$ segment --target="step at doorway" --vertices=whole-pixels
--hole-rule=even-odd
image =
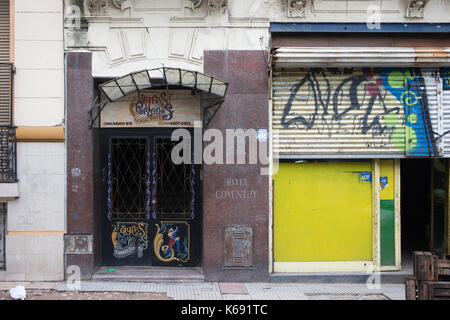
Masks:
[[[91,281],[116,281],[139,282],[204,282],[203,269],[199,267],[168,267],[146,266],[102,266],[94,274]]]

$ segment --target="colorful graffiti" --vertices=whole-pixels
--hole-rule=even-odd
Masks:
[[[443,89],[446,90],[450,90],[450,68],[442,68],[441,70],[441,74],[443,81]]]
[[[436,141],[431,124],[426,88],[420,69],[353,69],[315,69],[307,70],[301,80],[292,85],[289,98],[283,109],[281,120],[282,127],[317,131],[317,134],[331,137],[345,134],[377,137],[378,143],[377,147],[382,148],[388,145],[393,145],[397,150],[413,156],[429,156],[437,154]],[[298,105],[304,106],[304,112],[299,110]]]
[[[180,262],[187,262],[189,259],[189,234],[189,225],[185,222],[161,222],[161,226],[156,224],[157,231],[154,240],[154,253],[159,260],[163,262],[169,262],[173,261]]]
[[[140,223],[130,222],[117,222],[113,227],[112,235],[113,249],[113,253],[114,257],[121,259],[132,255],[136,255],[139,259],[143,257],[143,251],[148,248],[148,223],[138,222]]]

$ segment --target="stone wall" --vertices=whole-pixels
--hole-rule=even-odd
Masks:
[[[0,280],[19,281],[31,280],[38,281],[60,280],[64,279],[63,270],[63,237],[65,230],[65,146],[63,142],[17,142],[17,164],[19,184],[19,199],[8,202],[6,248],[6,270],[0,272]],[[15,126],[32,128],[47,127],[62,126],[64,122],[64,60],[63,37],[63,5],[61,1],[55,0],[40,1],[16,0],[14,4],[14,50],[12,60],[17,68],[14,80],[14,111],[13,120]]]

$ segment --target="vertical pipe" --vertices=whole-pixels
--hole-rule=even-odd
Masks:
[[[380,159],[374,159],[372,163],[373,173],[372,187],[373,201],[373,248],[373,271],[379,271],[381,266],[380,251],[380,181]]]
[[[269,97],[268,106],[269,128],[268,126],[269,138],[268,140],[269,144],[269,170],[270,174],[268,175],[269,183],[269,209],[269,225],[268,230],[269,242],[268,246],[269,250],[269,274],[273,273],[274,269],[274,249],[273,244],[274,228],[273,224],[274,216],[274,200],[273,169],[273,145],[272,116],[272,69],[270,69],[269,74],[269,80],[268,93]]]

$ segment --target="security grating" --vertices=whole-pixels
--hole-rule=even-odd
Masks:
[[[169,138],[156,138],[156,152],[157,156],[156,163],[156,213],[158,219],[177,218],[177,219],[190,218],[191,216],[192,197],[193,193],[192,186],[192,165],[183,163],[178,165],[174,164],[171,157],[171,153],[174,146],[180,142],[173,141]]]
[[[148,216],[150,211],[149,200],[150,199],[149,188],[150,164],[148,150],[148,139],[144,138],[111,138],[110,151],[108,157],[108,219],[113,220],[125,219],[132,220],[144,220]]]
[[[17,181],[17,160],[16,147],[16,135],[15,128],[11,127],[6,127],[0,126],[0,183],[13,183]]]
[[[4,269],[6,264],[5,244],[6,224],[6,218],[7,204],[5,203],[0,203],[0,269]]]

